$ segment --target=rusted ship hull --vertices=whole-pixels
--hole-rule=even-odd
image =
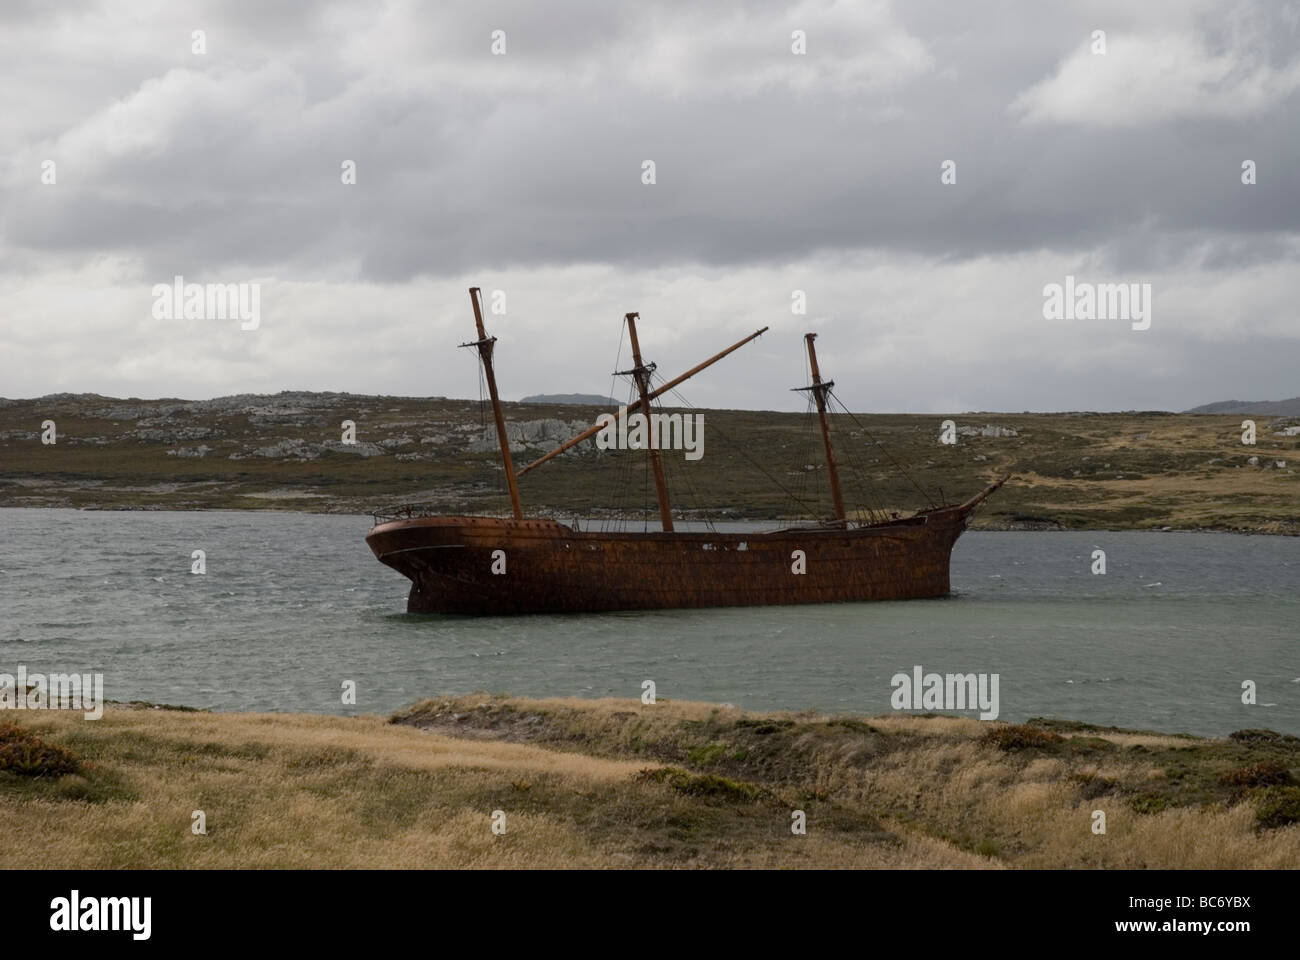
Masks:
[[[800,528],[768,533],[607,533],[579,531],[553,521],[469,517],[417,517],[376,524],[366,539],[378,559],[411,579],[408,613],[509,614],[773,605],[942,597],[949,592],[949,555],[976,504],[996,488],[996,484],[966,503],[880,524],[848,528]],[[796,550],[803,553],[801,574]]]

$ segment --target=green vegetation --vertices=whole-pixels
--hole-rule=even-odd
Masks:
[[[1285,787],[1270,787],[1260,792],[1258,799],[1257,821],[1262,829],[1275,829],[1300,823],[1300,787],[1287,786]]]
[[[662,767],[643,771],[637,776],[642,781],[656,783],[666,783],[675,790],[685,795],[735,802],[754,802],[771,795],[771,791],[754,784],[708,774],[694,774],[680,768]]]
[[[78,772],[80,765],[78,758],[70,751],[60,746],[46,743],[26,729],[7,722],[0,722],[0,771],[28,777],[56,777],[66,774]]]
[[[1047,748],[1063,742],[1064,738],[1052,731],[1027,725],[1001,726],[992,728],[983,738],[983,742],[993,745],[1004,751]]]

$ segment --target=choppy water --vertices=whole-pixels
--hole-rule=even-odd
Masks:
[[[953,550],[953,598],[895,603],[473,619],[404,615],[407,581],[373,559],[363,540],[370,518],[239,512],[181,513],[0,509],[0,670],[103,672],[106,696],[230,710],[386,712],[428,695],[489,690],[525,695],[640,696],[642,680],[654,679],[660,697],[722,701],[749,708],[888,712],[891,676],[921,663],[927,671],[1000,674],[1000,720],[1046,715],[1171,732],[1221,734],[1252,725],[1300,735],[1300,539],[1180,533],[967,533]],[[357,682],[358,707],[342,706],[339,687],[344,679]],[[1089,573],[1093,548],[1107,551],[1107,575]],[[1258,684],[1258,705],[1241,704],[1242,680]],[[188,573],[194,549],[206,551],[207,574]]]

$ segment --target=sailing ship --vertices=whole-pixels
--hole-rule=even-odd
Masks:
[[[675,530],[660,453],[652,442],[647,449],[663,529],[636,531],[582,529],[551,519],[524,517],[517,480],[597,433],[602,426],[592,426],[517,472],[514,467],[493,366],[495,339],[485,332],[479,287],[470,291],[478,339],[460,346],[477,348],[489,395],[512,512],[512,517],[430,515],[411,507],[377,517],[365,540],[377,558],[411,580],[407,612],[488,615],[799,604],[939,597],[950,593],[949,554],[975,509],[1008,479],[1000,478],[964,502],[923,508],[911,515],[853,523],[846,514],[831,437],[827,400],[834,382],[821,379],[812,332],[804,336],[812,382],[804,388],[815,402],[822,435],[834,517],[813,526],[794,526],[766,533]],[[634,366],[622,374],[630,375],[640,396],[601,422],[652,412],[651,401],[764,333],[766,326],[665,384],[652,389],[653,364],[643,362],[636,327],[637,313],[625,315]]]

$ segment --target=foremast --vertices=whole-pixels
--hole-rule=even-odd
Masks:
[[[835,458],[830,435],[826,398],[834,384],[834,381],[822,381],[818,365],[814,343],[817,333],[806,333],[805,338],[811,373],[812,386],[794,389],[801,391],[807,391],[813,394],[817,407],[824,447],[832,499],[837,523],[842,526],[847,526],[847,521]]]
[[[650,407],[651,375],[657,367],[654,363],[647,365],[642,360],[636,325],[639,313],[629,312],[624,316],[628,328],[634,366],[630,371],[620,371],[617,375],[631,375],[634,379],[640,395],[640,408],[649,416]],[[672,532],[674,528],[663,467],[654,430],[649,430],[648,453],[654,479],[663,532]]]
[[[505,427],[505,421],[494,373],[493,360],[493,349],[497,338],[488,336],[485,329],[480,302],[481,290],[477,287],[470,287],[469,292],[474,312],[478,341],[459,345],[463,347],[473,346],[477,348],[487,382],[495,423],[514,519],[521,520],[523,516],[516,475],[514,470]]]

